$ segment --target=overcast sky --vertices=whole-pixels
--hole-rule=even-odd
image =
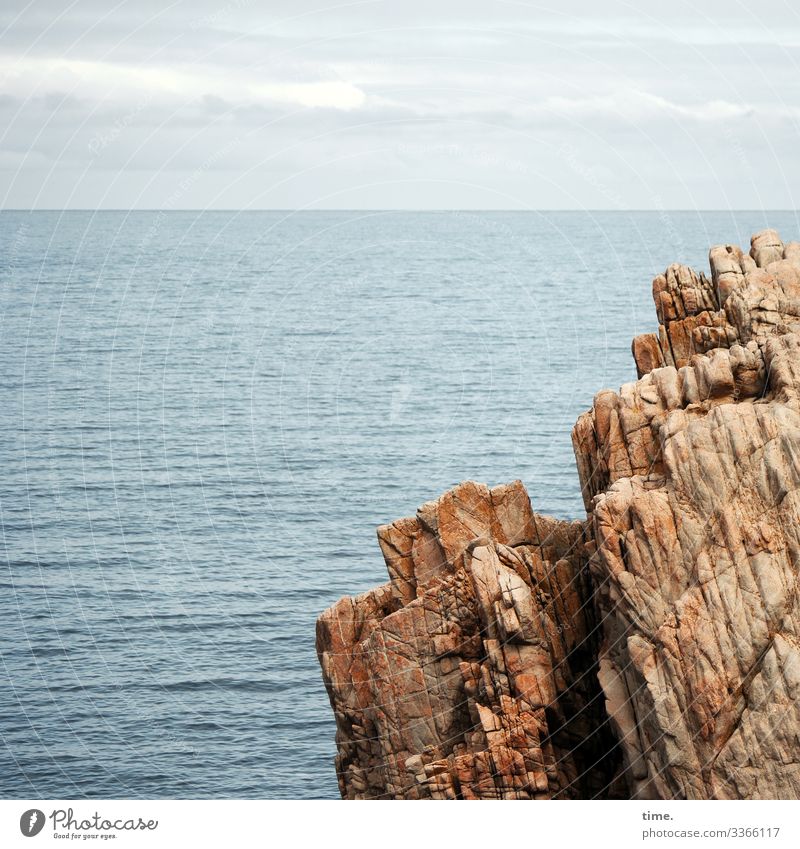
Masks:
[[[0,188],[4,208],[606,208],[795,208],[800,184],[800,8],[787,2],[699,2],[498,2],[494,0],[402,0],[329,3],[240,0],[176,2],[81,0],[72,3],[3,1],[0,16]]]

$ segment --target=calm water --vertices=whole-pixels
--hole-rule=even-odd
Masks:
[[[653,275],[675,259],[705,268],[710,243],[740,240],[769,223],[789,238],[800,233],[795,213],[57,213],[2,212],[0,218],[2,309],[0,409],[2,561],[0,604],[0,797],[335,797],[334,725],[314,654],[314,617],[342,594],[361,591],[386,580],[374,526],[404,515],[465,477],[494,484],[520,477],[539,511],[577,517],[581,509],[569,428],[597,391],[633,378],[629,338],[655,326],[649,286]]]

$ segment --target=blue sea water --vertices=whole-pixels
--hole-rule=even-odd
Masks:
[[[3,457],[0,478],[0,797],[125,797],[336,798],[334,726],[314,652],[314,618],[341,595],[360,592],[387,579],[373,531],[467,477],[495,484],[521,477],[538,511],[573,518],[583,512],[570,441],[570,427],[596,391],[635,378],[629,343],[635,333],[656,329],[649,282],[673,260],[705,268],[709,244],[734,241],[746,245],[752,231],[772,225],[791,239],[800,233],[795,212],[609,213],[395,212],[0,212],[0,447]]]

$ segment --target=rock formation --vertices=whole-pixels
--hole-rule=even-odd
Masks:
[[[337,602],[318,621],[317,649],[337,723],[337,773],[344,798],[800,798],[800,243],[783,244],[776,231],[755,234],[749,255],[730,245],[710,249],[710,277],[675,264],[652,283],[659,332],[634,338],[632,349],[639,378],[616,392],[602,391],[574,426],[573,442],[587,513],[586,521],[561,521],[535,514],[521,482],[491,488],[468,481],[377,533],[391,580],[381,588]]]

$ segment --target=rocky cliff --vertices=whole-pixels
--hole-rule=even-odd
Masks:
[[[749,255],[731,244],[710,249],[710,277],[675,264],[652,282],[659,331],[634,338],[632,348],[639,378],[616,392],[602,391],[574,426],[573,441],[587,514],[586,521],[568,522],[534,514],[521,482],[492,488],[468,481],[377,533],[390,578],[384,586],[332,606],[317,622],[317,650],[337,723],[337,773],[344,798],[800,798],[800,243],[783,244],[775,230],[753,236]]]

